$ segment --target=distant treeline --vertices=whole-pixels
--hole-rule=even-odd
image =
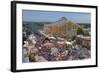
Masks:
[[[32,32],[36,32],[38,29],[42,29],[44,25],[44,24],[48,24],[52,22],[31,22],[23,21],[23,27],[24,25],[27,29],[28,27],[28,30]]]
[[[23,26],[27,27],[29,31],[34,32],[35,32],[39,29],[42,29],[45,23],[46,24],[51,24],[53,22],[35,22],[23,21]],[[90,28],[91,26],[91,24],[85,23],[77,23],[84,28]]]
[[[91,26],[91,24],[87,23],[77,23],[84,28],[90,28]]]

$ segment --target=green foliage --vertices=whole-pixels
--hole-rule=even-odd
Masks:
[[[85,23],[77,23],[84,28],[91,28],[91,24]]]
[[[78,28],[77,31],[77,35],[84,35],[84,32],[82,28]]]

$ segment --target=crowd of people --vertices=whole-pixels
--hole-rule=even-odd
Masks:
[[[69,41],[65,38],[61,37],[47,37],[43,35],[42,35],[39,33],[32,33],[28,35],[23,32],[23,39],[22,54],[22,60],[24,63],[31,62],[38,62],[53,61],[61,61],[74,60],[78,60],[87,59],[91,57],[91,53],[90,49],[88,49],[85,47],[81,45],[77,44],[75,40],[71,41]]]

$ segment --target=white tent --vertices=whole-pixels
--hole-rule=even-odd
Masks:
[[[68,45],[72,45],[72,42],[66,41],[64,42]]]

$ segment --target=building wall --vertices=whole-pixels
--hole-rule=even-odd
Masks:
[[[65,22],[61,24],[62,23],[58,24],[54,23],[56,24],[44,24],[44,31],[49,34],[60,33],[66,33],[73,29],[76,29],[81,28],[79,25],[70,21],[69,22]]]

